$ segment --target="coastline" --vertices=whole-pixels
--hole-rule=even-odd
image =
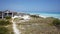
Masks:
[[[50,17],[59,18],[60,20],[60,14],[49,14],[45,13],[47,14],[39,14],[46,17]]]
[[[60,19],[60,14],[58,12],[57,14],[53,13],[29,13],[35,15],[39,15],[39,16],[44,18],[51,17],[57,18]]]

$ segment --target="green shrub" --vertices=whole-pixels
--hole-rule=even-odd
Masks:
[[[0,27],[0,34],[9,34],[9,30],[8,29],[4,27]]]
[[[22,18],[16,18],[13,20],[25,20]]]
[[[7,19],[11,19],[11,17],[9,16],[4,17]]]
[[[32,17],[39,18],[39,16],[37,15],[29,15]]]
[[[6,25],[11,24],[11,22],[4,20],[0,20],[0,25]]]
[[[53,21],[53,25],[57,26],[60,25],[60,20],[58,19],[54,19]]]
[[[25,20],[22,18],[20,18],[20,20]]]

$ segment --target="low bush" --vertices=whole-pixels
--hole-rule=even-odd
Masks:
[[[37,15],[29,15],[32,17],[39,18],[39,16]]]
[[[8,29],[4,27],[0,27],[0,34],[9,34],[9,30]]]
[[[60,25],[60,20],[58,19],[54,19],[53,21],[53,25],[58,26]]]
[[[4,20],[0,20],[0,25],[6,25],[11,24],[11,22]]]
[[[4,17],[7,19],[11,19],[11,17],[9,16]]]
[[[24,18],[20,18],[20,20],[24,20]]]

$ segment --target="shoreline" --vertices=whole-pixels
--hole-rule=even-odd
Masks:
[[[39,15],[39,16],[44,18],[51,17],[57,18],[60,19],[60,14],[56,14],[52,13],[54,14],[46,13],[28,13],[31,15]]]
[[[48,18],[46,17],[51,17],[60,19],[60,18],[51,16],[47,16],[39,15],[39,17]]]

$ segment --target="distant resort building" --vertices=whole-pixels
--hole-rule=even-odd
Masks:
[[[2,19],[6,17],[7,16],[14,17],[15,16],[19,17],[28,16],[31,14],[21,13],[8,10],[4,10],[6,11],[0,11],[0,18],[2,18]]]
[[[13,17],[13,16],[17,14],[17,12],[12,12],[14,11],[5,10],[7,11],[0,11],[0,18],[2,18],[2,19],[6,17],[7,16]]]

